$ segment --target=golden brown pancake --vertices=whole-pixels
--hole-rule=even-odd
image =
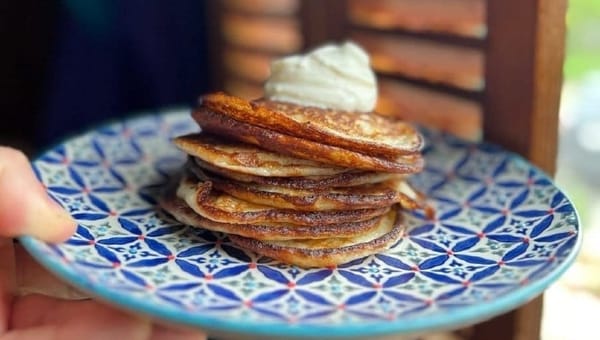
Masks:
[[[259,146],[268,150],[328,164],[355,169],[400,173],[415,173],[421,171],[424,165],[422,155],[416,154],[399,156],[394,159],[382,158],[363,154],[338,147],[323,144],[305,139],[283,134],[256,126],[240,122],[225,115],[213,112],[201,107],[192,113],[193,117],[203,130],[213,134],[225,136],[237,140]]]
[[[221,192],[214,190],[211,182],[204,182],[184,176],[177,190],[177,196],[186,202],[186,204],[198,214],[213,221],[224,223],[252,224],[276,222],[312,226],[318,225],[362,221],[385,214],[389,209],[389,207],[366,209],[330,211],[300,211],[288,209],[280,209],[269,206],[257,204],[242,200]]]
[[[296,225],[289,223],[236,224],[216,222],[203,217],[194,212],[184,201],[178,198],[173,195],[165,197],[161,200],[161,206],[177,220],[186,225],[202,228],[214,231],[262,240],[281,240],[304,239],[312,239],[342,237],[348,237],[370,233],[378,226],[378,222],[382,219],[382,215],[365,221],[309,226]]]
[[[404,154],[409,154],[419,152],[423,145],[423,141],[418,131],[411,125],[398,120],[391,120],[372,113],[352,112],[303,106],[294,104],[264,100],[249,101],[219,92],[206,95],[201,98],[201,106],[205,107],[214,112],[220,113],[238,121],[289,135],[370,155],[376,155],[388,158]]]
[[[401,212],[397,209],[392,209],[380,220],[376,228],[370,232],[347,238],[335,238],[311,240],[265,241],[234,235],[229,236],[232,242],[240,247],[277,260],[302,267],[322,267],[342,264],[360,258],[385,251],[395,244],[401,238],[405,228],[402,222]]]
[[[181,136],[174,139],[175,145],[186,153],[218,167],[247,174],[262,176],[276,176],[280,177],[299,176],[332,175],[348,172],[348,169],[328,165],[264,150],[253,145],[230,141],[203,133]]]
[[[396,203],[402,203],[403,208],[414,209],[422,207],[417,194],[400,175],[393,179],[378,183],[344,188],[298,189],[262,184],[239,182],[213,175],[209,175],[191,163],[189,169],[199,180],[212,183],[213,188],[245,201],[266,205],[278,208],[306,211],[319,211],[379,208],[388,207]]]
[[[250,175],[215,166],[200,159],[194,158],[193,161],[201,168],[210,173],[213,173],[239,182],[254,183],[284,187],[303,189],[320,189],[334,187],[347,187],[360,185],[377,183],[391,179],[399,174],[378,172],[354,171],[334,175],[324,176],[283,177],[270,177]]]
[[[420,152],[424,142],[417,130],[407,123],[389,120],[373,113],[346,112],[264,100],[249,101],[219,93],[202,96],[200,106],[191,114],[202,130],[200,134],[182,136],[175,139],[175,144],[190,156],[185,173],[169,195],[163,197],[161,204],[173,217],[185,224],[227,234],[232,242],[245,249],[288,263],[304,267],[313,267],[337,265],[383,251],[394,245],[403,234],[401,209],[423,209],[429,214],[422,195],[414,191],[406,181],[406,175],[419,172],[423,169],[423,158]]]

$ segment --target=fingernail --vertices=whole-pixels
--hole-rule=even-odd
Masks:
[[[36,196],[30,203],[27,213],[25,225],[25,234],[32,235],[47,242],[62,242],[69,238],[74,232],[76,228],[76,221],[68,214],[64,208],[51,198],[42,196]]]

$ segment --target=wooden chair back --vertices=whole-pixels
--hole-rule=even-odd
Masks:
[[[566,0],[320,0],[227,0],[222,2],[211,2],[211,19],[219,26],[212,37],[214,74],[213,79],[214,86],[243,97],[254,98],[262,96],[262,83],[268,76],[270,60],[279,56],[307,50],[324,42],[351,39],[363,46],[369,53],[379,81],[379,98],[376,111],[384,115],[412,121],[445,130],[470,140],[485,140],[499,144],[526,157],[550,175],[554,174],[556,157],[558,116],[564,54]],[[536,339],[540,337],[542,296],[522,307],[474,327],[472,339]]]

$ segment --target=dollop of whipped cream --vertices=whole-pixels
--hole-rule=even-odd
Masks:
[[[295,104],[348,111],[370,112],[375,108],[377,93],[376,77],[370,66],[369,55],[360,47],[352,42],[346,42],[340,45],[327,44],[307,54],[290,56],[273,61],[271,65],[271,74],[264,86],[265,98],[275,101],[289,102]]]

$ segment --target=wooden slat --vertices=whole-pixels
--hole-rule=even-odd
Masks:
[[[484,62],[483,52],[479,49],[463,47],[420,39],[401,37],[394,37],[387,35],[354,31],[349,36],[369,52],[374,69],[380,72],[398,75],[451,86],[470,91],[477,91],[484,88],[484,78],[483,74]]]
[[[299,10],[299,0],[222,0],[223,6],[227,9],[241,11],[247,13],[253,13],[263,15],[293,15]]]
[[[380,0],[376,1],[368,0],[349,0],[349,15],[351,22],[364,26],[383,29],[399,29],[426,32],[440,33],[480,39],[484,38],[487,31],[485,19],[486,6],[484,0]]]
[[[259,84],[242,79],[230,76],[225,80],[223,90],[228,93],[232,95],[238,96],[249,100],[259,98],[263,96],[263,87]]]
[[[298,21],[293,17],[266,17],[244,15],[224,12],[222,24],[223,35],[226,41],[233,45],[254,49],[267,51],[284,54],[296,52],[302,47],[302,38]]]
[[[414,122],[449,132],[466,139],[476,141],[480,139],[482,123],[482,107],[478,102],[439,92],[395,80],[379,79],[379,96],[376,110],[380,114]]]
[[[488,36],[486,78],[487,87],[485,92],[484,135],[487,140],[500,144],[526,157],[550,175],[554,173],[556,163],[558,112],[562,79],[562,69],[564,54],[566,0],[538,0],[532,1],[510,0],[488,0]],[[540,339],[540,333],[543,297],[540,296],[523,307],[477,326],[473,338],[495,340],[504,339],[527,340]]]
[[[519,0],[490,0],[489,5],[489,40],[487,52],[488,61],[486,70],[488,87],[485,92],[485,114],[484,125],[485,137],[525,156],[550,174],[554,173],[556,156],[558,116],[562,79],[562,69],[564,54],[566,0],[540,0],[523,2]]]
[[[228,74],[232,74],[238,77],[243,78],[256,83],[262,83],[268,78],[270,71],[270,64],[275,56],[271,54],[258,52],[250,50],[245,50],[233,47],[225,47],[223,53],[224,57],[223,61]]]
[[[327,42],[333,42],[342,40],[346,38],[347,28],[347,18],[346,14],[347,10],[347,0],[302,0],[301,5],[300,14],[302,30],[302,34],[305,39],[303,49],[306,50],[313,48]]]
[[[532,133],[530,141],[529,155],[530,160],[539,166],[551,175],[555,173],[558,142],[558,117],[562,87],[566,26],[565,19],[567,7],[567,0],[539,0],[537,8],[539,15],[537,23],[535,51],[534,58],[534,81],[532,119]]]
[[[479,324],[474,327],[474,331],[471,339],[476,340],[482,339],[491,340],[504,340],[508,339],[515,340],[533,340],[540,339],[541,323],[543,303],[543,296],[540,295],[525,305],[513,311],[503,314],[485,322]]]
[[[209,90],[213,91],[216,90],[223,89],[224,83],[224,76],[223,53],[224,39],[222,29],[217,29],[223,26],[222,17],[224,13],[223,3],[219,1],[206,1],[206,16],[203,18],[206,22],[206,27],[210,27],[215,29],[207,29],[206,42],[208,49],[208,62],[212,65],[208,69]]]

